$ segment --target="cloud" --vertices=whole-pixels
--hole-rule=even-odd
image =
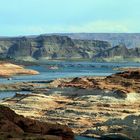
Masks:
[[[70,31],[75,32],[129,32],[129,28],[127,24],[125,23],[118,22],[114,21],[105,21],[99,20],[101,21],[95,21],[81,25],[82,26],[70,26],[69,29]]]
[[[136,32],[140,32],[140,31],[136,29],[140,26],[137,25],[140,23],[132,21],[131,20],[117,21],[100,20],[97,21],[87,22],[88,23],[77,25],[53,25],[49,26],[51,25],[46,25],[36,28],[34,28],[34,32],[36,30],[37,32],[40,31],[40,34],[42,30],[43,33],[50,33],[55,32],[53,33],[60,32],[88,32],[86,33],[93,32],[104,32],[119,33]],[[39,28],[40,30],[38,30]]]

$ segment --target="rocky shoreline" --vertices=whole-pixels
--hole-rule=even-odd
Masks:
[[[7,106],[14,110],[18,114],[22,115],[28,118],[45,122],[51,122],[58,123],[62,125],[66,125],[71,128],[75,135],[87,136],[97,138],[111,138],[115,137],[117,138],[139,140],[140,124],[140,86],[140,70],[134,70],[132,71],[127,71],[119,73],[106,77],[88,77],[59,79],[45,83],[45,80],[43,83],[43,87],[38,88],[40,83],[24,83],[24,87],[26,84],[26,89],[32,85],[31,89],[32,94],[26,94],[28,95],[21,94],[17,94],[12,98],[2,100],[0,104]],[[23,84],[19,83],[19,88]],[[8,87],[10,88],[10,83]]]

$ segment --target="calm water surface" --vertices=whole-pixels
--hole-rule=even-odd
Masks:
[[[140,63],[103,63],[85,62],[66,62],[62,61],[64,62],[49,62],[46,64],[38,66],[28,66],[27,68],[36,70],[40,72],[40,74],[39,75],[23,76],[14,76],[12,80],[10,81],[6,79],[0,78],[0,83],[11,83],[15,82],[32,81],[36,81],[41,80],[39,81],[46,80],[50,80],[58,78],[72,77],[85,76],[107,76],[114,73],[119,72],[115,70],[115,68],[124,67],[129,67],[127,66],[136,67],[140,67]],[[49,67],[51,66],[56,66],[59,68],[56,70],[50,70]]]
[[[75,140],[95,140],[97,139],[85,137],[77,136],[76,135]]]
[[[16,91],[6,91],[2,92],[1,90],[0,95],[0,99],[4,99],[7,98],[12,97],[18,92]],[[27,91],[24,91],[20,92],[17,93],[21,94],[28,94],[32,93]]]

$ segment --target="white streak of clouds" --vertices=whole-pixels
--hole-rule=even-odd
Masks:
[[[109,32],[116,33],[134,33],[140,32],[137,29],[137,28],[139,25],[139,23],[137,22],[133,22],[129,20],[119,21],[98,20],[98,21],[89,22],[84,24],[79,25],[75,26],[77,25],[43,25],[37,26],[39,25],[25,26],[17,26],[16,29],[16,34],[21,35],[35,35],[49,33],[78,33],[82,32],[89,33],[111,33]],[[12,35],[15,30],[12,26],[8,26],[8,30],[9,30],[11,34],[8,35]]]
[[[107,32],[120,33],[137,32],[138,23],[137,23],[127,20],[119,22],[120,21],[110,21],[98,20],[100,21],[95,21],[84,24],[78,25],[80,26],[70,25],[52,25],[51,27],[46,25],[40,26],[41,27],[36,26],[32,26],[27,28],[25,28],[26,32],[31,33],[41,34],[42,33],[54,33],[59,32],[57,33],[72,32],[74,33],[79,32],[85,32],[89,33],[94,32]]]

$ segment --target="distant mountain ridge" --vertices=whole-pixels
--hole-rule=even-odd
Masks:
[[[108,62],[112,61],[110,62],[115,61],[119,62],[126,61],[131,61],[140,62],[140,48],[132,48],[130,49],[128,48],[124,45],[117,45],[117,46],[110,48],[104,51],[100,52],[95,56],[94,57],[95,60],[110,61]]]
[[[92,40],[74,40],[66,36],[50,35],[52,36],[39,35],[41,36],[33,37],[34,38],[28,37],[6,38],[4,38],[0,39],[0,57],[2,58],[21,59],[29,58],[32,59],[90,59],[94,57],[98,52],[111,48],[111,46],[108,42],[104,41]]]
[[[98,34],[58,34],[52,35],[54,34],[49,34],[47,35],[34,36],[18,37],[14,37],[0,38],[0,58],[3,59],[10,59],[21,60],[30,61],[37,60],[58,59],[63,59],[67,60],[72,59],[90,59],[94,61],[122,61],[133,61],[140,62],[140,48],[139,44],[140,42],[139,37],[140,39],[140,34],[127,35],[128,39],[122,33],[119,37],[121,41],[121,36],[123,36],[122,38],[123,42],[117,41],[118,35],[120,34],[114,34],[117,36],[113,39],[112,34],[102,34],[104,35]],[[112,43],[109,41],[104,41],[108,39],[112,39]],[[114,44],[116,45],[112,45],[114,40],[115,40]],[[131,38],[131,39],[129,42],[129,38]],[[128,42],[130,44],[127,46]],[[132,39],[133,41],[132,43],[131,41]],[[130,37],[133,36],[132,38]],[[134,46],[132,45],[135,44]]]
[[[73,39],[91,40],[100,40],[109,42],[112,46],[112,47],[122,44],[126,45],[129,49],[130,48],[140,47],[140,33],[67,33],[59,34],[58,32],[58,35],[64,35],[69,37]]]

